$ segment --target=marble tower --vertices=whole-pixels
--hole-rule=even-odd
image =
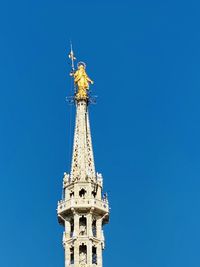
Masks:
[[[58,202],[57,213],[59,223],[64,226],[63,243],[65,258],[65,267],[103,267],[102,256],[102,251],[104,248],[104,240],[103,227],[109,220],[109,207],[107,195],[102,193],[103,185],[103,179],[101,174],[96,172],[92,144],[88,108],[90,103],[89,90],[89,84],[93,84],[93,81],[87,76],[85,63],[79,61],[77,70],[74,69],[74,62],[75,58],[72,49],[69,56],[72,61],[72,70],[71,75],[74,81],[75,90],[74,101],[76,109],[76,113],[74,137],[72,161],[70,174],[64,173],[63,182],[63,198]]]

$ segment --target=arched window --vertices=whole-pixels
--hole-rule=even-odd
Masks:
[[[94,245],[92,248],[92,264],[97,264],[97,249]]]
[[[92,196],[95,198],[97,194],[97,192],[93,190],[92,192]]]
[[[98,184],[94,185],[92,192],[91,192],[93,197],[95,198],[97,195],[98,189],[98,185],[96,185]]]
[[[94,219],[92,223],[92,232],[94,237],[96,237],[97,232],[96,225],[96,220]]]
[[[74,219],[71,219],[70,222],[70,237],[73,237],[74,229]]]
[[[74,264],[74,247],[71,247],[70,250],[70,264]]]
[[[86,194],[86,191],[83,187],[79,192],[79,196],[83,198],[84,198]]]
[[[74,192],[72,190],[70,193],[70,198],[73,198],[74,196]]]
[[[79,226],[80,232],[79,230],[80,235],[86,235],[87,233],[87,220],[85,216],[81,216],[83,217],[80,217],[79,222]]]

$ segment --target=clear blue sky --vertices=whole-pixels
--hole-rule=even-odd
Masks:
[[[63,229],[57,224],[56,213],[57,201],[61,198],[62,176],[64,171],[69,171],[72,136],[74,116],[74,108],[66,104],[65,97],[70,95],[70,85],[69,68],[67,56],[70,38],[72,39],[77,58],[86,62],[88,73],[95,83],[92,87],[93,93],[98,96],[97,105],[91,106],[90,113],[92,133],[97,171],[104,175],[104,189],[109,192],[111,215],[110,224],[105,227],[106,249],[104,253],[104,267],[116,266],[145,267],[200,267],[200,261],[200,111],[200,1],[159,0],[147,1],[93,1],[11,0],[1,1],[0,9],[0,180],[0,266],[13,267],[64,267],[64,258],[61,242]]]

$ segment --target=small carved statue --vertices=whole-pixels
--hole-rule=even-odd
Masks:
[[[86,226],[84,225],[80,225],[80,235],[86,235]]]
[[[82,264],[86,264],[86,253],[82,251],[80,254],[80,263]]]
[[[78,70],[75,71],[75,73],[71,73],[72,76],[74,76],[74,81],[78,88],[78,90],[76,96],[77,99],[86,99],[87,97],[87,90],[89,89],[89,85],[90,83],[92,84],[94,83],[88,76],[85,70],[86,68],[86,67],[85,63],[81,62],[79,62],[78,65]]]
[[[65,184],[69,182],[69,173],[68,175],[65,171],[64,173],[63,180],[63,185],[67,185]]]

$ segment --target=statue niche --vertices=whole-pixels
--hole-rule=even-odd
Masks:
[[[85,216],[82,216],[79,220],[79,229],[80,229],[79,233],[82,237],[83,236],[87,234],[87,220]]]
[[[82,265],[80,266],[85,266],[83,265],[87,264],[87,246],[83,244],[80,246],[79,247],[79,263]]]

